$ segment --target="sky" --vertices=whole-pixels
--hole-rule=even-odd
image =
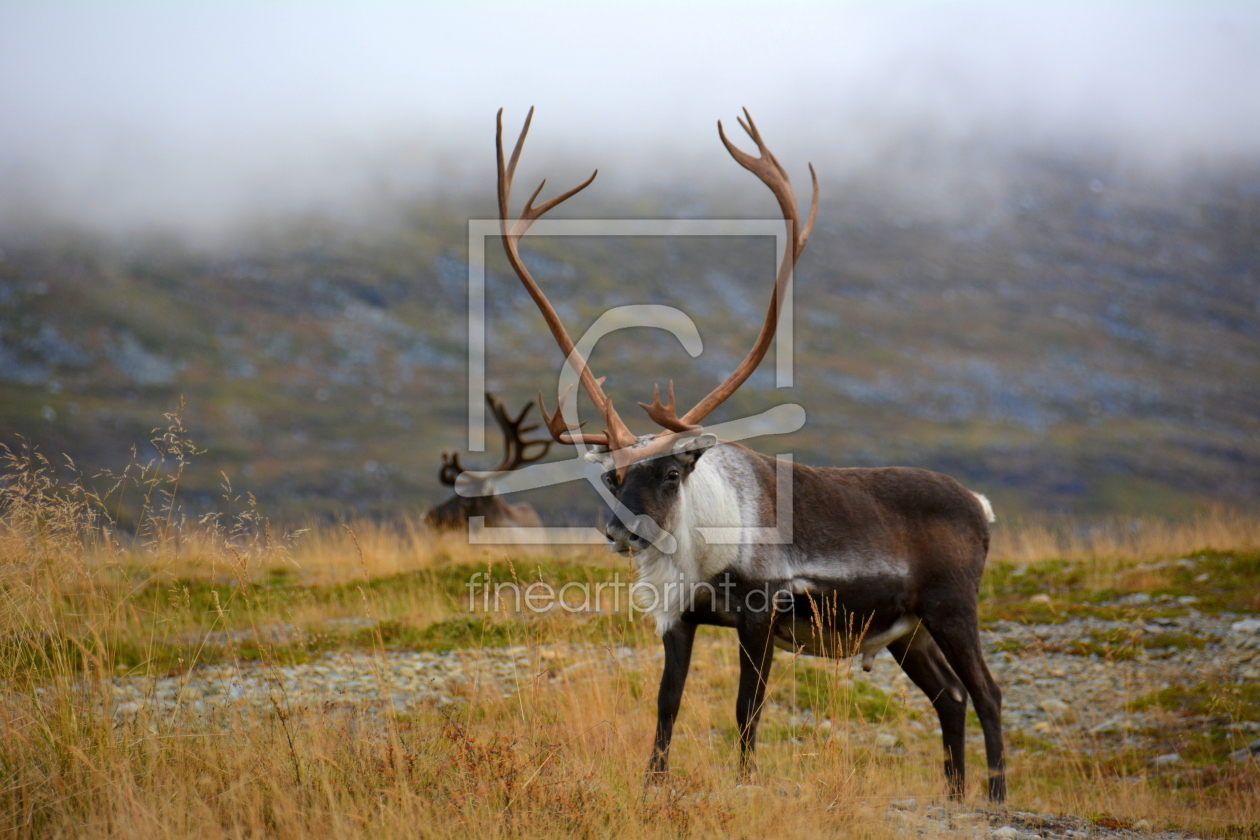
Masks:
[[[790,172],[810,161],[833,172],[878,166],[888,149],[916,138],[948,147],[982,142],[1065,150],[1098,149],[1165,169],[1260,157],[1260,4],[1150,3],[957,4],[951,3],[254,3],[239,2],[0,2],[0,225],[34,217],[119,232],[160,226],[189,232],[221,226],[251,213],[352,207],[366,196],[493,184],[493,114],[503,106],[512,133],[531,104],[538,107],[527,160],[563,184],[599,165],[603,182],[624,189],[644,188],[731,166],[717,143],[714,120],[730,121],[747,105]]]

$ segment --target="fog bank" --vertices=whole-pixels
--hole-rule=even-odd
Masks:
[[[732,170],[714,135],[715,118],[732,124],[740,106],[748,106],[790,171],[802,172],[807,158],[833,179],[919,155],[934,169],[966,164],[954,152],[971,148],[1039,148],[1054,154],[1100,153],[1160,172],[1257,157],[1260,147],[1260,7],[1252,5],[1006,5],[642,4],[133,4],[0,5],[0,226],[66,222],[117,234],[156,226],[188,234],[224,228],[251,214],[310,211],[354,214],[374,201],[442,189],[493,189],[493,113],[505,105],[512,133],[531,104],[539,108],[521,183],[546,173],[558,186],[598,165],[604,189],[639,190]]]

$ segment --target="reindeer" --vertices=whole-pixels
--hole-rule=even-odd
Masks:
[[[818,181],[810,165],[814,196],[803,227],[788,175],[765,144],[746,109],[739,123],[760,152],[756,158],[734,146],[718,122],[719,138],[733,158],[771,189],[785,221],[788,238],[759,337],[741,364],[705,398],[679,417],[671,381],[666,405],[656,387],[652,404],[639,403],[662,432],[639,437],[628,429],[521,259],[518,240],[541,215],[587,187],[599,172],[576,187],[535,207],[541,184],[510,228],[508,209],[513,176],[534,113],[530,110],[509,161],[504,161],[501,109],[496,136],[501,237],[507,256],[604,423],[603,433],[583,433],[562,414],[571,386],[559,395],[555,414],[549,413],[539,392],[539,407],[554,442],[588,448],[584,457],[599,465],[614,504],[605,529],[610,548],[633,559],[639,588],[653,595],[651,610],[664,646],[665,663],[658,694],[655,740],[648,768],[648,780],[663,777],[698,624],[734,627],[741,652],[737,702],[741,778],[751,770],[757,727],[775,646],[799,653],[837,657],[860,654],[868,671],[875,653],[885,648],[934,705],[942,730],[949,795],[960,799],[964,792],[964,743],[967,697],[974,702],[986,743],[989,798],[1001,802],[1006,792],[1000,712],[1001,694],[983,659],[977,616],[978,589],[989,545],[992,510],[987,500],[947,476],[915,468],[816,468],[779,460],[718,439],[703,429],[702,421],[737,390],[760,364],[773,338],[792,271],[810,236],[818,208]],[[774,528],[781,484],[777,477],[782,469],[790,482],[791,542],[707,540],[703,532],[715,528]]]
[[[459,453],[442,453],[443,464],[438,476],[444,485],[454,487],[462,474],[471,484],[469,496],[457,494],[425,513],[425,521],[432,527],[439,529],[457,529],[466,527],[470,517],[484,517],[484,525],[491,527],[541,527],[542,523],[535,510],[527,503],[507,504],[494,492],[493,480],[496,474],[513,470],[525,464],[535,462],[546,456],[554,441],[543,439],[525,440],[524,435],[536,429],[537,425],[521,426],[534,403],[527,403],[516,418],[512,418],[501,403],[487,391],[486,400],[504,436],[504,454],[497,466],[488,472],[466,472],[459,461]]]

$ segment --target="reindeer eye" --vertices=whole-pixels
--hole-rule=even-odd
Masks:
[[[666,476],[666,481],[675,481],[679,479],[680,475],[679,471],[676,469],[670,469]]]

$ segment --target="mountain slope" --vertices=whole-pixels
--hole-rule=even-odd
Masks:
[[[917,190],[874,178],[828,186],[817,231],[795,275],[795,388],[775,390],[771,359],[714,420],[794,400],[807,408],[808,426],[786,440],[756,439],[751,445],[810,463],[844,465],[909,464],[944,470],[993,497],[1000,510],[1179,514],[1213,501],[1249,506],[1260,489],[1260,174],[1255,166],[1202,172],[1172,183],[1098,163],[1026,154],[975,170],[976,190],[953,193],[938,180]],[[86,472],[120,467],[183,396],[192,437],[208,448],[189,478],[204,506],[212,506],[223,477],[254,492],[277,517],[414,511],[447,495],[436,480],[439,452],[466,444],[467,220],[491,213],[480,195],[397,206],[369,224],[306,219],[272,225],[231,250],[197,251],[166,239],[121,244],[66,231],[0,235],[0,435],[7,444],[24,435],[48,452],[67,452]],[[696,400],[743,356],[759,328],[773,270],[772,245],[760,239],[600,237],[531,240],[526,256],[575,336],[609,305],[652,302],[673,305],[694,317],[706,350],[694,361],[671,339],[638,330],[603,340],[592,361],[634,429],[650,428],[633,404],[672,377],[682,403]],[[512,404],[553,388],[560,356],[535,310],[489,239],[487,363],[491,389]],[[531,493],[530,500],[552,520],[594,517],[594,495],[572,486]],[[696,213],[694,196],[655,196],[630,203],[639,215]],[[701,215],[773,215],[767,196],[745,205],[730,195]],[[607,218],[620,212],[612,201],[569,209]]]

